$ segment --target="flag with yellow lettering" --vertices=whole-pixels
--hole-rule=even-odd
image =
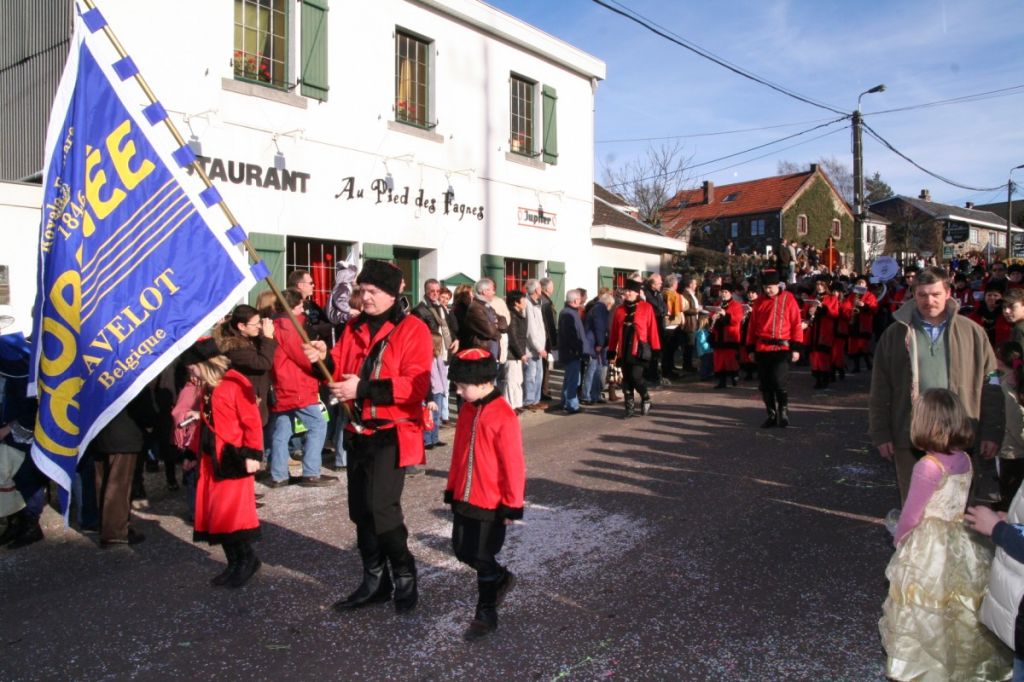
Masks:
[[[96,433],[173,360],[248,291],[254,282],[247,260],[233,244],[245,238],[240,226],[212,227],[227,221],[210,210],[221,199],[215,190],[184,174],[193,157],[188,147],[179,147],[164,122],[168,114],[158,101],[150,101],[134,77],[138,70],[130,57],[121,57],[103,31],[106,21],[99,11],[78,6],[71,48],[51,114],[47,136],[33,340],[32,383],[40,405],[31,456],[38,467],[61,486],[61,507],[64,512],[78,459]]]

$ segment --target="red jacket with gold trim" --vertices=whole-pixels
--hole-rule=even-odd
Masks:
[[[371,338],[369,326],[362,315],[350,321],[340,341],[332,348],[331,355],[334,365],[334,379],[338,382],[346,373],[364,377],[360,384],[360,397],[349,403],[360,424],[375,431],[396,427],[398,434],[399,466],[403,467],[425,463],[425,457],[422,433],[422,401],[430,389],[430,375],[433,358],[433,341],[427,325],[416,316],[402,313],[397,303],[392,308],[392,315]],[[364,360],[384,337],[388,337],[376,362],[364,369]],[[349,422],[345,429],[358,433],[357,423]]]
[[[467,516],[484,520],[505,519],[521,519],[523,515],[525,480],[525,467],[520,426],[517,414],[496,389],[479,401],[463,403],[458,415],[451,463],[445,493],[445,502],[451,504],[454,510]]]
[[[800,306],[795,297],[789,291],[781,291],[774,297],[763,296],[754,303],[749,318],[746,343],[750,352],[797,350],[792,345],[802,342],[802,338]]]

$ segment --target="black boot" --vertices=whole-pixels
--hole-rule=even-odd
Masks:
[[[237,543],[230,542],[226,542],[222,544],[227,561],[227,565],[223,571],[209,580],[212,586],[222,586],[227,585],[232,575],[237,569],[240,558]]]
[[[765,391],[763,393],[763,399],[767,412],[767,419],[762,423],[761,428],[769,428],[777,426],[777,412],[774,393]]]
[[[851,371],[852,374],[856,374],[860,372],[860,355],[853,356],[853,367]]]
[[[785,429],[789,425],[788,400],[788,393],[783,390],[778,390],[776,393],[776,400],[778,408],[778,426]]]
[[[385,558],[382,553],[375,533],[370,529],[357,527],[357,542],[363,563],[363,575],[362,582],[356,590],[344,599],[339,601],[333,605],[334,610],[347,611],[371,604],[387,602],[391,597],[393,586]]]
[[[838,373],[838,377],[840,381],[845,381],[846,374],[845,367],[844,365],[843,367],[841,367],[837,368],[836,372]]]
[[[391,567],[394,584],[394,604],[396,613],[402,614],[411,611],[416,607],[418,600],[417,573],[414,559],[407,546],[408,533],[406,526],[402,525],[378,536],[382,551],[387,557]]]
[[[238,562],[235,570],[228,580],[228,586],[232,588],[242,588],[258,570],[261,566],[261,562],[253,550],[249,542],[245,541],[241,541],[235,545],[238,556]]]
[[[652,407],[652,403],[649,396],[643,396],[641,402],[641,416],[647,416],[650,412]]]
[[[865,365],[867,370],[871,371],[873,368],[872,360],[870,354],[864,354]]]
[[[714,389],[723,389],[727,388],[727,384],[726,373],[722,372],[717,373],[718,379],[718,383],[714,387]]]
[[[7,517],[7,524],[4,531],[0,536],[0,546],[6,545],[14,540],[23,530],[25,523],[25,517],[19,514],[13,514]]]
[[[625,409],[624,418],[628,419],[634,416],[635,412],[635,400],[632,394],[625,394],[624,397],[624,405]]]
[[[731,378],[732,386],[734,387],[738,386],[739,380],[739,375],[737,371],[736,373],[732,373]]]
[[[14,550],[24,547],[44,539],[44,537],[38,518],[31,518],[22,516],[22,521],[15,536],[8,542],[8,550]]]
[[[483,578],[478,577],[478,601],[474,617],[464,634],[464,638],[468,641],[478,640],[494,632],[498,626],[497,607],[499,600],[498,593],[503,581],[501,574],[496,576]]]

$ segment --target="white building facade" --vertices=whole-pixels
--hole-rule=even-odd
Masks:
[[[280,282],[292,269],[310,269],[320,289],[329,289],[336,259],[386,258],[395,261],[406,272],[407,292],[415,303],[425,279],[433,277],[453,284],[488,274],[503,288],[518,286],[526,276],[551,276],[563,287],[594,283],[598,267],[589,248],[592,207],[594,94],[606,71],[603,62],[487,5],[471,0],[426,1],[385,0],[373,4],[282,0],[157,3],[108,0],[102,10],[185,136],[192,138],[207,172]]]

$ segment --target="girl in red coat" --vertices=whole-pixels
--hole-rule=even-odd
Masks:
[[[622,382],[625,407],[625,418],[633,417],[635,407],[634,390],[639,393],[641,400],[641,414],[646,416],[650,412],[651,402],[643,373],[644,367],[648,365],[655,352],[660,352],[660,343],[654,309],[648,302],[639,300],[642,283],[627,279],[623,293],[624,301],[614,312],[609,339],[609,360],[614,359],[616,365],[622,368],[623,377]]]
[[[222,544],[228,564],[211,582],[215,586],[242,587],[262,565],[249,543],[260,538],[260,525],[256,512],[253,474],[259,470],[263,449],[262,420],[251,383],[245,376],[229,368],[229,362],[212,338],[198,341],[181,356],[191,376],[201,386],[200,410],[189,413],[188,417],[198,420],[198,437],[191,439],[190,448],[199,465],[194,528],[194,542],[205,541],[212,545]],[[186,463],[185,469],[196,467],[195,460]]]
[[[712,344],[713,350],[714,371],[718,379],[717,389],[727,388],[727,379],[731,378],[733,387],[738,384],[739,362],[738,352],[741,338],[741,331],[744,315],[743,306],[733,297],[734,287],[731,283],[722,283],[720,291],[720,310],[713,314]]]
[[[490,353],[479,348],[460,351],[453,359],[449,373],[463,402],[459,411],[450,470],[444,498],[454,511],[452,543],[457,559],[477,571],[478,601],[474,618],[464,636],[470,641],[485,636],[497,629],[497,607],[516,582],[513,574],[497,562],[496,555],[503,546],[506,526],[523,517],[525,470],[520,427],[516,414],[493,384],[497,374],[497,363]]]

